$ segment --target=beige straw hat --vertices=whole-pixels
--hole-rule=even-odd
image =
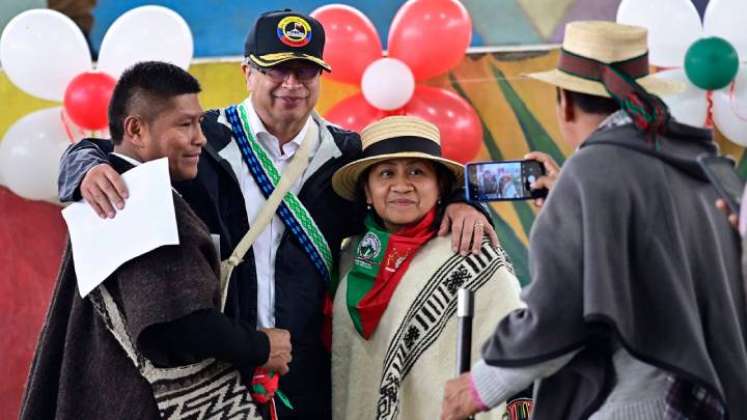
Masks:
[[[658,95],[666,95],[682,92],[686,87],[683,83],[661,79],[649,74],[648,63],[647,30],[642,27],[626,25],[605,21],[580,21],[567,23],[558,68],[550,71],[527,74],[527,76],[568,90],[598,96],[611,97],[603,84],[587,73],[583,78],[584,72],[572,71],[578,69],[578,64],[573,62],[579,60],[608,64],[635,78],[637,83],[649,92]]]
[[[356,189],[360,175],[367,169],[380,162],[393,159],[410,158],[419,158],[429,160],[442,165],[455,175],[458,185],[463,183],[464,167],[459,163],[441,157],[440,133],[435,125],[420,118],[408,116],[390,116],[371,124],[362,130],[361,134],[363,153],[362,158],[349,163],[336,171],[332,179],[332,185],[335,191],[342,197],[351,201],[356,200]]]

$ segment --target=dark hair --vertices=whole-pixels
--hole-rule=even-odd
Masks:
[[[124,72],[115,86],[108,109],[110,135],[114,144],[120,144],[124,134],[124,121],[128,116],[137,113],[151,122],[163,110],[171,98],[184,94],[195,94],[201,91],[200,83],[189,73],[175,65],[163,62],[149,61],[135,64]]]
[[[561,92],[565,92],[567,101],[578,106],[581,110],[587,113],[607,115],[611,114],[621,109],[617,101],[611,98],[586,94],[560,88],[556,88],[556,98],[558,103],[560,102]]]
[[[440,189],[441,197],[440,203],[437,203],[437,211],[433,226],[434,229],[439,229],[447,204],[449,204],[451,197],[454,192],[456,184],[456,176],[448,169],[444,165],[434,162],[435,167]]]
[[[435,161],[424,159],[432,164],[435,169],[441,200],[436,205],[437,211],[433,226],[437,230],[439,227],[447,205],[455,189],[456,182],[456,178],[452,172],[445,166]],[[374,164],[365,169],[360,175],[357,181],[356,188],[356,200],[361,201],[365,201],[365,193],[364,186],[368,179],[371,170],[377,164]],[[383,226],[382,221],[374,210],[373,215],[379,225]]]

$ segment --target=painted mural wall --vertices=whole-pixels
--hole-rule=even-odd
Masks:
[[[0,4],[0,31],[10,18],[23,10],[49,4],[49,8],[57,8],[71,16],[89,14],[93,19],[89,37],[96,52],[107,29],[116,18],[129,9],[146,4],[160,4],[175,10],[187,20],[195,35],[195,57],[233,56],[241,54],[244,37],[250,25],[262,11],[289,8],[309,13],[318,7],[332,2],[321,0],[214,0],[200,1],[166,0],[3,0]],[[522,45],[556,43],[561,40],[565,23],[572,20],[583,19],[613,20],[620,0],[461,0],[473,18],[473,31],[472,46]],[[380,34],[384,46],[391,21],[403,0],[345,0],[337,2],[355,6],[371,19]],[[709,0],[691,0],[702,14]],[[87,20],[83,25],[89,27]]]

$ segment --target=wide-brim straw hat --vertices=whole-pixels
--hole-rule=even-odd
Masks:
[[[554,85],[563,89],[597,96],[610,97],[604,85],[600,82],[575,75],[561,69],[563,57],[566,53],[608,64],[624,63],[634,59],[643,58],[647,59],[648,50],[647,41],[647,30],[642,27],[621,24],[605,21],[580,21],[567,23],[561,53],[561,59],[558,68],[550,71],[526,74],[528,77]],[[685,90],[685,84],[677,81],[665,80],[649,74],[646,63],[646,76],[635,78],[636,82],[649,92],[661,96],[679,93]]]
[[[356,201],[356,190],[361,174],[374,165],[387,160],[413,158],[425,159],[441,165],[450,171],[456,178],[457,186],[464,182],[464,168],[462,164],[442,157],[439,130],[435,125],[420,118],[408,116],[390,116],[371,124],[362,130],[361,134],[362,146],[362,158],[349,163],[336,171],[332,178],[332,186],[336,193],[346,199],[352,201]]]

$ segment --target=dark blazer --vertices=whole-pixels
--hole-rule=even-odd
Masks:
[[[322,310],[324,296],[330,285],[320,275],[296,238],[286,230],[278,247],[275,264],[275,311],[276,327],[290,330],[294,354],[289,373],[281,378],[280,389],[288,395],[295,408],[291,414],[303,418],[329,418],[331,399],[330,356],[321,343]],[[244,198],[230,164],[217,153],[233,140],[230,129],[217,121],[219,111],[209,111],[203,122],[203,130],[208,141],[204,148],[196,180],[175,185],[193,209],[209,227],[211,232],[221,236],[221,259],[227,259],[249,228]],[[336,170],[359,156],[361,145],[358,134],[333,127],[328,127],[342,155],[328,161],[306,180],[298,196],[313,218],[330,246],[334,259],[333,268],[338,266],[340,245],[344,238],[361,232],[365,208],[340,198],[332,189],[331,178]],[[250,249],[241,264],[232,273],[225,314],[256,324],[257,300],[257,281],[253,253]],[[281,417],[284,411],[279,403]]]

